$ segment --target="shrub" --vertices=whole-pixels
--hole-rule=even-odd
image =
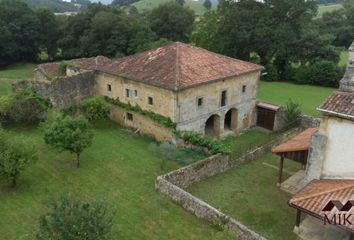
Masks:
[[[83,101],[81,105],[81,108],[84,114],[89,121],[93,121],[102,119],[106,119],[109,113],[109,108],[107,104],[100,98],[98,97],[93,97]]]
[[[301,112],[300,108],[300,104],[299,104],[295,102],[290,99],[289,99],[286,104],[284,108],[286,121],[287,124],[291,124],[296,123],[299,119],[302,113]]]
[[[277,70],[273,65],[269,64],[265,67],[265,72],[266,74],[262,76],[262,80],[267,81],[279,81],[279,76]]]
[[[35,149],[33,145],[22,137],[18,137],[10,139],[4,133],[0,128],[0,178],[11,181],[14,188],[16,186],[18,177],[22,171],[26,169],[29,164],[33,163],[37,158]]]
[[[70,61],[63,61],[59,64],[57,72],[58,76],[66,76],[66,72],[68,67],[77,68],[77,66]]]
[[[45,240],[49,239],[64,240],[79,240],[83,239],[88,240],[104,240],[109,239],[109,234],[113,224],[113,218],[109,213],[108,208],[105,203],[101,201],[89,202],[83,202],[63,194],[59,200],[50,200],[48,205],[50,210],[49,212],[40,217],[39,226],[39,230],[36,235],[36,240]]]
[[[177,135],[186,141],[191,143],[197,146],[204,147],[206,147],[213,154],[221,153],[224,154],[230,154],[231,152],[229,148],[224,144],[216,139],[209,137],[204,136],[201,134],[195,132],[183,131],[181,132],[177,132]]]
[[[29,90],[21,90],[6,96],[0,97],[0,120],[3,119],[3,121],[8,122],[34,123],[44,119],[47,112],[52,106],[50,102],[34,92]]]

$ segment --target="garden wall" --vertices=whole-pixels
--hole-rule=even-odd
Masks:
[[[320,118],[316,118],[308,115],[301,115],[300,121],[300,125],[304,128],[315,128],[320,126],[321,120]]]
[[[63,77],[51,80],[31,80],[16,82],[12,85],[14,90],[21,89],[28,89],[28,88],[33,90],[45,98],[50,100],[55,107],[62,109],[69,107],[73,105],[79,104],[81,100],[94,95],[95,87],[95,77],[93,71],[87,71],[80,74],[75,75],[66,77]]]
[[[228,216],[201,200],[192,195],[184,190],[193,184],[215,175],[222,173],[246,162],[251,161],[268,152],[274,147],[298,132],[300,129],[295,129],[283,134],[283,135],[267,144],[257,148],[234,160],[233,160],[228,156],[219,154],[210,157],[204,160],[158,177],[155,184],[156,188],[169,197],[188,211],[193,213],[199,218],[205,219],[218,226],[225,226],[228,230],[236,235],[238,240],[256,240],[265,239],[236,220]]]
[[[110,119],[126,127],[136,128],[141,134],[149,136],[153,138],[158,141],[171,141],[173,138],[173,132],[171,128],[168,128],[161,124],[153,120],[147,116],[141,114],[134,111],[130,111],[115,105],[109,103],[110,107]],[[128,113],[132,115],[130,120],[127,115]]]

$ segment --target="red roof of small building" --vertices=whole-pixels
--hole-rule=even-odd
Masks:
[[[318,109],[320,111],[327,113],[338,114],[343,116],[344,117],[354,118],[354,92],[335,91],[335,92],[330,95],[326,100]]]
[[[334,208],[332,211],[322,211],[327,204],[331,201],[335,200],[340,201],[344,206],[349,200],[353,200],[354,190],[354,180],[334,180],[324,179],[322,180],[313,180],[299,192],[292,197],[289,201],[289,205],[293,207],[301,210],[312,215],[317,218],[324,219],[324,214],[327,214],[328,218],[331,219],[334,213],[338,213],[338,210]],[[349,230],[354,231],[354,225],[345,225],[344,227]],[[354,223],[354,215],[350,216],[350,221]]]
[[[110,64],[100,67],[99,70],[131,79],[158,86],[173,90],[183,89],[197,85],[228,78],[255,71],[259,71],[263,68],[259,65],[231,58],[208,51],[204,49],[192,46],[187,44],[177,42],[172,44],[145,52],[122,58],[114,61]]]
[[[318,131],[318,128],[309,128],[304,131],[287,141],[273,148],[272,152],[275,153],[293,152],[300,151],[305,151],[309,149],[311,142],[312,135]]]
[[[260,101],[257,102],[257,107],[259,107],[270,110],[274,111],[278,111],[281,107],[277,105],[264,102]]]

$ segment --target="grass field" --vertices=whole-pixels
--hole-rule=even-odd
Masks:
[[[143,12],[153,10],[151,9],[155,8],[161,4],[171,1],[174,1],[172,0],[142,0],[138,2],[131,4],[133,5],[137,8],[139,12]],[[206,10],[202,4],[203,3],[192,1],[194,0],[186,0],[185,6],[190,7],[196,14],[200,15],[205,13],[207,11]]]
[[[342,6],[341,4],[330,4],[328,5],[319,5],[318,10],[318,17],[321,17],[324,13],[334,11],[339,9],[343,7]]]
[[[76,170],[72,155],[65,153],[59,153],[45,145],[42,139],[42,132],[34,128],[22,128],[18,127],[9,129],[10,134],[15,135],[23,134],[38,146],[39,160],[20,176],[18,188],[11,190],[4,184],[0,185],[0,233],[1,239],[8,240],[20,239],[25,240],[33,239],[33,233],[37,228],[38,218],[45,210],[44,202],[51,196],[57,196],[63,192],[67,192],[73,194],[77,197],[90,200],[97,199],[104,199],[109,203],[111,210],[116,212],[115,222],[112,234],[113,239],[208,239],[228,239],[225,235],[192,215],[186,212],[155,190],[154,183],[156,177],[164,172],[169,171],[178,167],[174,162],[168,162],[164,171],[160,169],[161,159],[149,151],[150,139],[134,135],[111,122],[98,123],[94,129],[95,136],[93,145],[82,154],[82,168]]]
[[[282,191],[276,186],[278,174],[277,168],[280,159],[272,154],[268,154],[256,160],[229,171],[223,174],[215,176],[192,186],[188,191],[225,213],[234,217],[252,229],[269,239],[276,240],[295,240],[296,236],[293,232],[296,216],[296,211],[288,206],[287,202],[290,196]],[[284,170],[293,172],[301,168],[298,164],[290,160],[284,162]]]
[[[20,64],[16,65],[13,65],[9,67],[1,69],[0,72],[0,95],[7,93],[11,90],[11,83],[17,80],[24,79],[32,78],[33,76],[33,71],[36,66],[35,64]]]
[[[290,83],[278,82],[260,82],[260,90],[258,98],[264,101],[272,103],[281,105],[285,105],[288,99],[293,99],[292,100],[301,104],[301,110],[306,114],[314,116],[320,116],[320,113],[315,109],[321,105],[321,103],[336,89],[330,88],[313,86],[305,85],[299,85]]]

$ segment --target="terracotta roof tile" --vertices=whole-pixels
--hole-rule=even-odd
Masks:
[[[273,148],[272,152],[275,153],[293,152],[300,151],[304,151],[309,149],[311,142],[312,135],[318,131],[318,128],[309,128],[304,131],[287,141],[274,148]]]
[[[354,117],[354,92],[350,92],[336,91],[328,97],[324,103],[320,106],[318,110],[324,112],[345,115],[348,115],[348,117]]]
[[[263,108],[275,111],[279,110],[281,107],[277,105],[272,104],[260,101],[258,101],[257,104],[257,106]]]
[[[177,42],[169,45],[142,53],[116,60],[110,64],[100,67],[99,70],[133,79],[155,85],[174,90],[182,89],[197,85],[238,75],[254,71],[259,71],[263,68],[258,65],[224,56],[193,46]]]
[[[330,220],[332,216],[337,210],[333,209],[332,211],[328,212],[322,212],[323,208],[327,205],[329,201],[334,200],[338,200],[344,204],[349,200],[353,200],[354,190],[354,180],[333,180],[326,179],[322,180],[314,180],[306,186],[299,192],[292,197],[289,201],[290,206],[300,209],[309,213],[316,217],[321,218],[324,218],[324,213],[326,213]],[[352,225],[344,226],[353,232],[354,226]],[[354,223],[354,214],[350,220]]]

